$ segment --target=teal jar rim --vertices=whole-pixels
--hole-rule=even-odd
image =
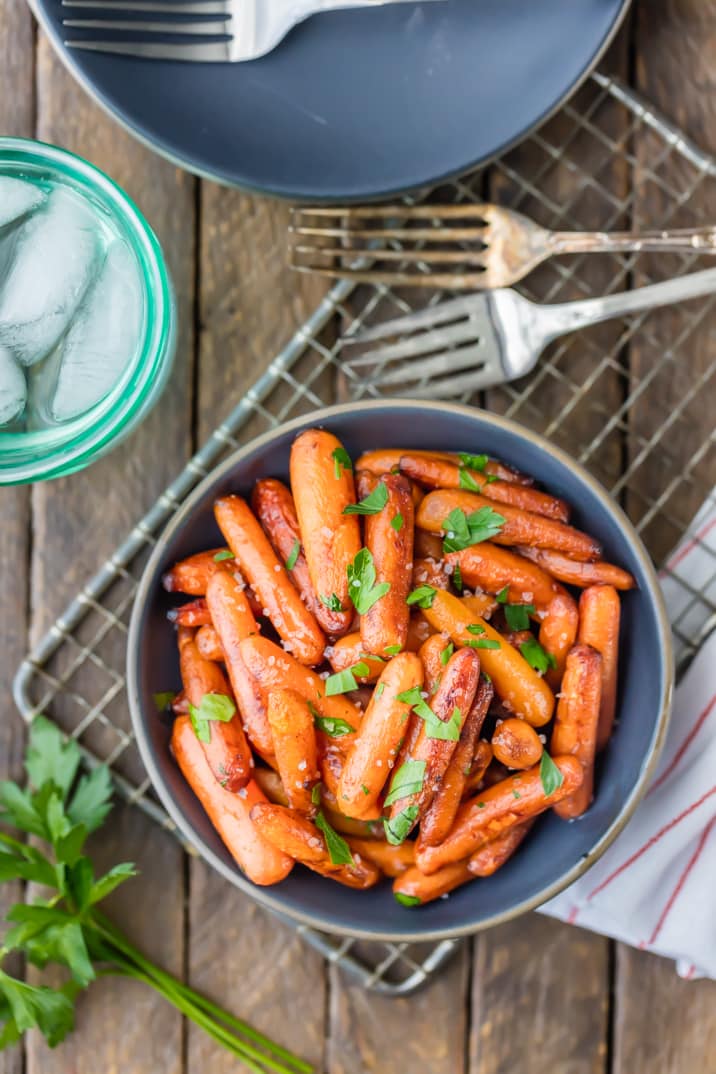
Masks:
[[[15,137],[0,137],[0,174],[25,171],[45,172],[48,178],[64,179],[77,189],[100,203],[109,213],[138,260],[145,306],[145,332],[136,355],[113,389],[87,413],[55,427],[20,433],[0,432],[0,485],[27,483],[68,474],[84,467],[124,434],[154,402],[157,389],[163,386],[174,351],[176,332],[176,317],[172,284],[160,245],[145,217],[121,187],[96,166],[68,150],[40,141]]]

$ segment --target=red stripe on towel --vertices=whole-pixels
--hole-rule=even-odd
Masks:
[[[716,817],[714,817],[705,828],[700,837],[697,845],[664,907],[662,912],[647,942],[648,945],[653,945],[686,882],[690,874],[700,857],[711,831],[716,823]]]
[[[712,711],[716,702],[716,694],[714,694],[701,714],[666,768],[655,782],[651,786],[647,794],[647,797],[658,787],[662,784],[678,765],[689,746],[700,730]]]

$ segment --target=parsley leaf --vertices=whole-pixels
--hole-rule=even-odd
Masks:
[[[392,845],[401,845],[407,837],[416,821],[418,816],[418,806],[414,805],[406,808],[393,819],[384,819],[384,831],[387,842]]]
[[[286,568],[290,571],[295,567],[301,548],[300,540],[296,539],[293,545],[285,564]]]
[[[319,598],[322,604],[330,610],[334,612],[339,612],[344,610],[339,597],[333,592],[329,597],[319,593]]]
[[[484,454],[477,455],[466,453],[459,453],[458,457],[462,466],[478,472],[484,472],[489,460],[488,455]]]
[[[38,790],[49,782],[60,792],[64,800],[75,779],[80,764],[81,754],[77,742],[73,739],[65,739],[54,724],[43,716],[39,716],[33,723],[32,733],[26,753],[25,766],[31,785]]]
[[[461,570],[459,563],[455,563],[452,577],[454,586],[460,593],[463,589],[463,582]]]
[[[466,642],[467,646],[476,649],[491,650],[500,649],[501,645],[499,641],[492,639],[479,639],[475,640],[470,640]]]
[[[173,702],[176,695],[171,691],[162,692],[154,693],[152,697],[158,713],[163,713],[167,711]]]
[[[480,624],[469,624],[466,628],[469,633],[477,635],[482,635],[486,633],[485,627]]]
[[[395,772],[391,781],[389,792],[383,805],[388,806],[401,799],[418,793],[422,790],[426,768],[426,760],[407,760]]]
[[[397,695],[396,700],[409,704],[418,717],[424,720],[426,725],[426,736],[431,739],[446,741],[455,741],[459,739],[462,716],[460,710],[456,707],[448,720],[443,721],[438,717],[422,697],[420,687],[416,686],[411,689]]]
[[[562,785],[564,778],[562,773],[546,750],[542,754],[540,765],[540,778],[545,795],[549,797]]]
[[[16,1042],[22,1033],[36,1026],[46,1038],[49,1045],[53,1047],[60,1043],[74,1027],[73,1005],[70,999],[64,992],[43,986],[37,987],[15,979],[0,970],[0,991],[6,1003],[6,1025],[2,1035],[5,1042]]]
[[[506,604],[509,599],[509,588],[510,590],[509,584],[503,587],[500,592],[496,594],[496,599],[498,603],[502,604]]]
[[[317,782],[313,787],[311,793],[311,802],[315,805],[319,805],[321,801],[321,791],[322,787],[320,782]]]
[[[226,695],[208,693],[204,695],[199,706],[189,705],[189,714],[196,737],[202,742],[207,743],[211,741],[211,734],[209,725],[211,721],[226,722],[230,721],[236,712],[236,708],[232,700]]]
[[[67,813],[74,825],[84,825],[89,833],[94,831],[101,826],[110,810],[111,806],[110,802],[112,790],[109,771],[106,765],[96,767],[90,774],[81,778],[68,806]]]
[[[347,571],[350,598],[358,614],[366,614],[374,604],[390,590],[390,583],[384,582],[376,585],[377,574],[372,554],[367,548],[363,548],[348,566]]]
[[[383,682],[378,683],[375,689],[374,694],[375,699],[379,699],[383,694],[387,685]]]
[[[442,651],[440,655],[440,662],[443,667],[447,665],[454,651],[454,646],[453,642],[449,642],[446,646]]]
[[[352,668],[347,668],[329,676],[325,681],[325,692],[327,697],[339,695],[357,689],[358,685]]]
[[[512,631],[521,631],[530,629],[530,614],[535,614],[535,609],[533,605],[529,604],[506,604],[504,608],[504,612],[507,623]]]
[[[384,652],[389,655],[392,656],[399,654],[402,650],[401,646],[397,644],[385,647]]]
[[[429,585],[425,584],[418,587],[409,594],[406,601],[407,605],[417,605],[422,608],[429,608],[432,606],[437,590]]]
[[[524,642],[520,646],[520,652],[534,670],[544,674],[551,668],[556,669],[557,664],[553,655],[546,652],[536,639],[532,638]]]
[[[235,557],[234,553],[229,550],[230,549],[225,549],[215,554],[213,558],[214,562],[218,563],[229,560],[234,559]]]
[[[372,515],[380,513],[386,505],[388,501],[388,490],[386,485],[381,481],[371,493],[358,503],[349,505],[345,507],[342,513],[345,515]]]
[[[334,473],[336,480],[340,480],[342,470],[353,470],[352,461],[345,448],[339,445],[331,454],[334,464]]]
[[[355,865],[354,860],[348,844],[345,839],[336,832],[326,819],[322,811],[319,811],[315,818],[316,827],[323,833],[330,860],[333,865]]]
[[[489,539],[499,534],[505,523],[506,519],[491,508],[486,506],[468,515],[459,508],[453,509],[442,523],[442,528],[445,532],[443,543],[443,549],[446,553],[462,550],[473,545]]]
[[[400,892],[394,892],[394,897],[397,902],[407,907],[413,907],[421,904],[421,900],[418,896],[407,894]]]
[[[391,528],[397,532],[399,532],[402,530],[404,523],[404,519],[402,513],[397,513],[393,518],[390,523]]]
[[[462,489],[478,493],[482,492],[480,487],[467,469],[460,467],[458,474],[459,487]]]
[[[341,737],[348,734],[354,733],[356,729],[340,718],[331,717],[315,716],[314,721],[315,726],[320,730],[331,737]]]

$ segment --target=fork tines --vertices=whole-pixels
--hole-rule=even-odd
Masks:
[[[472,204],[435,206],[405,205],[345,207],[305,207],[293,209],[290,229],[290,265],[296,270],[334,277],[349,278],[358,282],[424,286],[454,289],[474,289],[483,286],[485,235],[491,207]]]
[[[111,36],[95,39],[86,38],[64,41],[68,47],[90,50],[183,59],[198,58],[221,60],[228,59],[226,42],[201,42],[190,44],[161,41],[160,34],[172,37],[231,37],[232,28],[230,0],[62,0],[62,7],[68,14],[62,19],[65,29],[89,31],[140,33],[147,36],[146,40],[119,40]]]

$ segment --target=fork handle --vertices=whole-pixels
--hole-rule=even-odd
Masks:
[[[702,228],[647,231],[639,233],[631,232],[552,232],[549,237],[550,252],[554,255],[577,253],[604,252],[677,252],[682,251],[708,253],[716,253],[716,226]]]
[[[609,296],[566,303],[547,305],[540,308],[545,318],[540,325],[544,325],[545,342],[568,332],[617,317],[710,294],[716,291],[716,267],[662,282]]]

